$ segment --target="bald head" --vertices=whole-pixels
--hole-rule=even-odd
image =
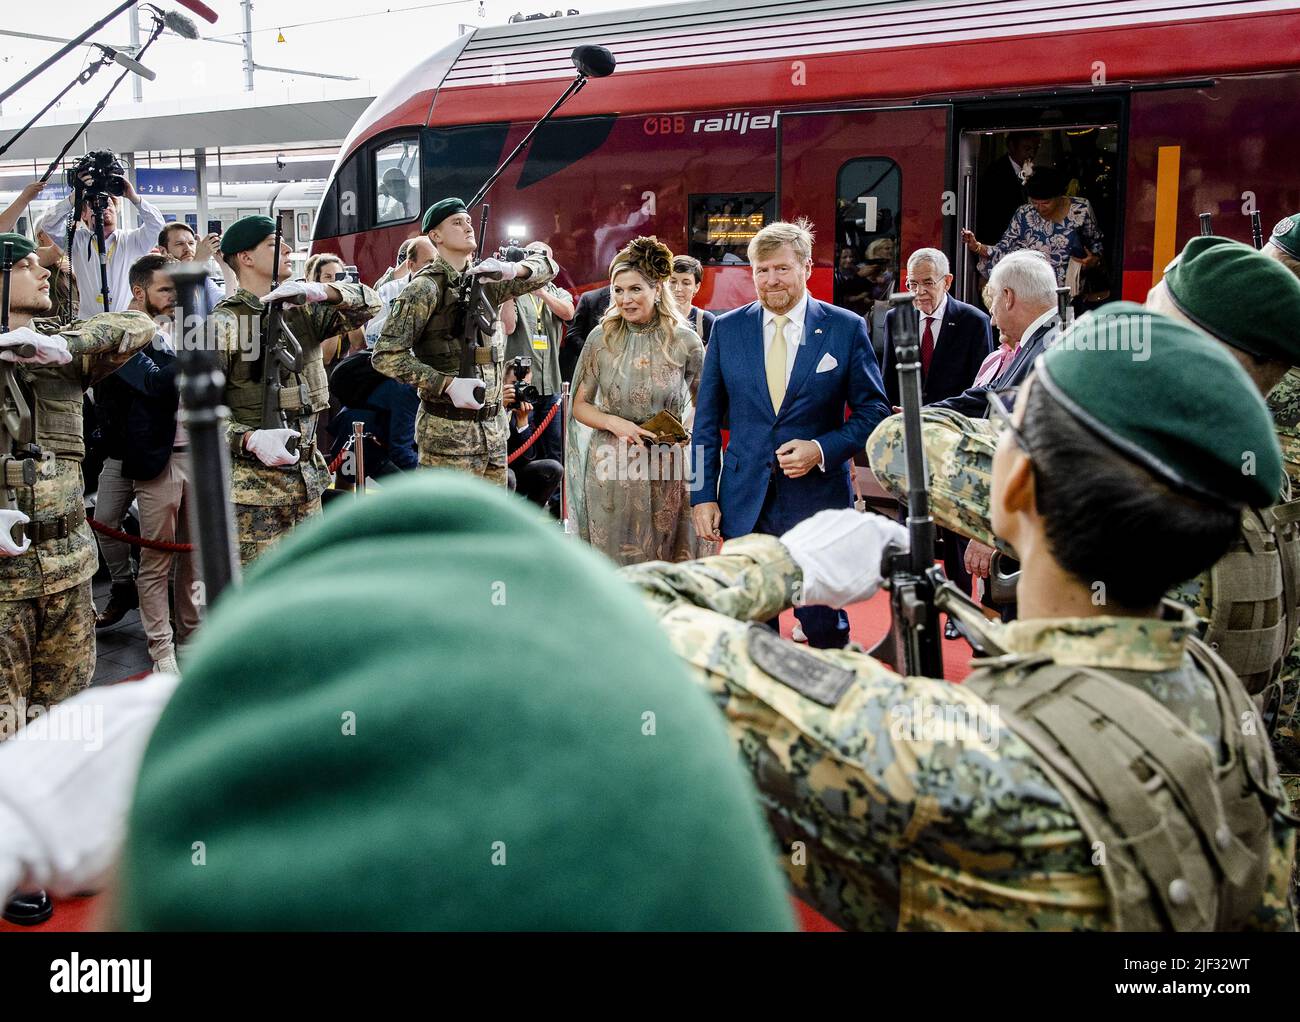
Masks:
[[[433,261],[436,251],[432,242],[425,236],[420,236],[411,240],[407,246],[406,252],[405,271],[411,274],[417,272],[424,266]]]

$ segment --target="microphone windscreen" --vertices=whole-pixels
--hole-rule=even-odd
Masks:
[[[210,23],[216,23],[218,19],[217,14],[209,7],[198,0],[176,0],[179,4],[201,17]]]
[[[590,77],[605,77],[611,75],[615,69],[616,63],[615,57],[607,48],[596,45],[583,45],[575,48],[572,53],[572,60],[575,67],[583,75]]]
[[[196,39],[200,36],[197,27],[193,21],[180,13],[168,11],[164,15],[164,22],[169,29],[176,34],[188,39]]]
[[[142,64],[128,56],[118,51],[113,51],[113,58],[116,63],[148,81],[152,81],[156,79],[156,74],[148,68]]]

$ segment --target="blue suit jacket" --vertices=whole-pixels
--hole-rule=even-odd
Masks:
[[[691,504],[717,501],[721,506],[723,536],[729,538],[753,532],[774,476],[781,477],[780,518],[791,525],[823,509],[852,506],[849,460],[862,450],[873,428],[890,413],[864,319],[857,315],[809,297],[802,338],[779,414],[773,412],[766,382],[762,306],[757,302],[719,316],[714,323],[699,385],[694,423],[695,477]],[[777,466],[776,448],[793,439],[818,441],[825,456],[825,472],[817,467],[800,479],[788,480]],[[730,440],[723,465],[720,430],[724,416],[730,416]],[[815,369],[829,355],[836,367],[818,373]],[[852,408],[851,418],[844,420],[845,404]]]

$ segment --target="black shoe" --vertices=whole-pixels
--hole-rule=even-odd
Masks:
[[[95,627],[101,629],[113,626],[120,622],[130,610],[137,609],[139,605],[138,591],[134,582],[126,583],[113,583],[109,600],[104,610],[97,615]]]
[[[950,618],[945,622],[944,633],[944,638],[950,640],[960,639],[962,637],[960,632],[954,622]]]
[[[35,926],[47,920],[53,915],[53,904],[44,890],[15,894],[4,907],[3,918],[10,923],[23,926]]]

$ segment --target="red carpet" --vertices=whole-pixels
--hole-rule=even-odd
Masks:
[[[19,927],[0,920],[0,932],[67,932],[96,930],[101,926],[99,918],[101,897],[55,899],[55,911],[50,920],[36,927]],[[870,650],[883,636],[889,627],[889,601],[887,593],[882,592],[871,600],[848,608],[851,640]],[[945,677],[952,681],[961,681],[969,672],[970,647],[962,640],[949,641],[944,640]],[[838,932],[838,927],[798,900],[792,898],[800,928],[806,932]],[[781,618],[782,634],[788,638],[795,621],[792,611],[786,611]]]

